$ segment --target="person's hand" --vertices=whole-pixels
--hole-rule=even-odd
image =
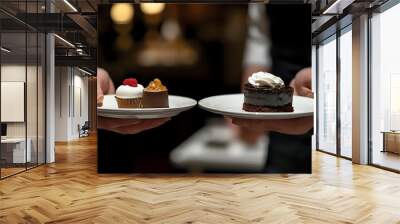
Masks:
[[[264,131],[262,131],[245,128],[240,127],[233,124],[231,118],[225,117],[225,122],[231,129],[234,133],[236,138],[240,139],[241,141],[250,145],[253,145],[257,143],[261,136],[265,135],[267,133]]]
[[[114,94],[115,92],[115,87],[113,82],[108,74],[104,69],[98,68],[97,71],[97,106],[102,106],[104,97],[104,95],[110,94]]]
[[[297,73],[295,77],[290,84],[294,89],[294,94],[296,95],[308,97],[313,98],[312,85],[311,81],[312,81],[312,72],[311,68],[304,68]]]
[[[257,143],[261,137],[265,135],[266,133],[265,131],[261,130],[250,129],[243,127],[239,127],[238,136],[242,141],[250,145],[253,145]]]
[[[170,120],[170,118],[150,119],[126,119],[108,118],[99,116],[98,119],[98,128],[106,130],[115,132],[121,134],[136,134],[140,132],[161,126],[161,125]]]
[[[246,119],[236,118],[232,118],[232,123],[239,126],[243,129],[247,129],[257,133],[272,131],[292,135],[299,135],[307,133],[313,126],[313,118],[312,116],[306,117],[290,119],[268,120]]]

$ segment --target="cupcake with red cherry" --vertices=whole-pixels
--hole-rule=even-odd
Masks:
[[[119,108],[141,108],[144,106],[142,105],[143,91],[144,87],[140,84],[138,84],[137,80],[133,78],[128,78],[123,81],[123,85],[119,86],[116,91],[116,95],[115,97]]]

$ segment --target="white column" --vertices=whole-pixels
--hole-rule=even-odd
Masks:
[[[55,146],[54,142],[55,130],[55,44],[54,35],[51,33],[46,34],[46,163],[51,163],[55,161]],[[54,7],[50,1],[46,1],[47,12],[54,12]]]
[[[46,106],[46,116],[47,114],[46,121],[46,142],[47,146],[46,151],[46,163],[50,163],[55,161],[55,147],[54,143],[55,129],[55,51],[54,34],[46,34],[46,50],[47,48],[46,57],[47,64],[46,71]]]
[[[353,30],[352,39],[352,65],[353,63],[352,71],[353,75],[352,84],[352,93],[353,97],[352,106],[352,159],[354,163],[363,164],[368,164],[368,15],[361,15],[360,17],[353,19],[352,30]]]

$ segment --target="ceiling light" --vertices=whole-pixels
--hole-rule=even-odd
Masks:
[[[56,34],[54,34],[54,36],[63,42],[67,45],[73,48],[75,48],[75,45],[65,39],[60,36]]]
[[[78,67],[78,70],[90,76],[93,75],[93,74],[85,70]]]
[[[324,11],[322,14],[326,15],[327,14],[339,14],[343,13],[343,9],[344,9],[354,2],[356,0],[337,0],[326,9]]]
[[[112,5],[110,13],[112,20],[117,24],[126,24],[130,22],[133,18],[134,14],[134,9],[131,3],[117,3]]]
[[[83,49],[77,48],[76,51],[78,55],[83,55],[84,53],[83,54]]]
[[[72,9],[74,12],[78,12],[78,10],[67,0],[63,0],[66,5],[68,5],[68,7]]]
[[[12,51],[4,47],[1,47],[1,49],[0,47],[1,51],[3,51],[7,53],[10,53]]]
[[[75,46],[81,48],[85,47],[83,44],[79,42],[75,42]]]
[[[141,2],[140,7],[143,13],[150,15],[153,15],[161,13],[164,9],[165,7],[165,3],[142,3]]]

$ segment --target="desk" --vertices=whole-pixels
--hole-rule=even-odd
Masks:
[[[382,152],[390,152],[398,154],[400,154],[400,131],[384,131],[380,133],[383,133],[383,148]]]
[[[7,163],[23,163],[30,162],[31,160],[31,148],[32,142],[30,138],[27,139],[27,146],[25,151],[25,138],[4,138],[6,139],[1,139],[1,159],[6,161],[4,162]]]

